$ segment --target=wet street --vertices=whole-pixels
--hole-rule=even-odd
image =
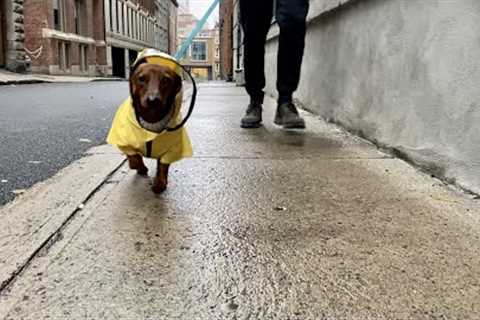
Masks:
[[[94,83],[48,84],[38,84],[14,86],[0,86],[0,205],[4,204],[14,198],[16,193],[31,186],[35,183],[50,177],[75,160],[79,159],[86,150],[96,145],[103,144],[115,110],[121,102],[128,94],[128,84],[124,82],[92,82]]]
[[[264,118],[265,126],[255,130],[241,130],[239,124],[248,100],[242,88],[220,83],[201,85],[197,107],[188,126],[195,153],[194,157],[172,166],[168,191],[159,196],[152,195],[150,178],[136,176],[123,162],[124,157],[106,145],[90,149],[87,155],[40,185],[35,186],[0,210],[0,218],[4,226],[0,230],[0,319],[360,319],[470,319],[480,312],[480,205],[471,198],[418,171],[405,162],[380,151],[373,145],[305,112],[307,131],[284,131],[272,125],[275,102],[267,98]],[[68,122],[58,133],[68,131],[71,141],[86,137],[98,144],[101,134],[94,129],[74,132]],[[113,95],[94,104],[111,108],[116,101]],[[116,85],[103,83],[101,91],[113,90]],[[93,125],[97,116],[91,115],[84,121]],[[149,160],[150,175],[154,175],[155,163]],[[100,113],[104,117],[112,116],[109,109]]]

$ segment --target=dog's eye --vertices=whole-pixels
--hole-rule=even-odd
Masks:
[[[162,78],[161,81],[161,85],[165,85],[164,86],[169,84],[170,83],[169,78]]]
[[[144,84],[146,79],[145,78],[144,76],[140,76],[139,75],[138,80],[140,84]]]

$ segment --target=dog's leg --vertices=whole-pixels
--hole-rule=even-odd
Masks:
[[[168,175],[169,165],[167,164],[162,164],[159,159],[158,161],[157,159],[157,173],[155,178],[153,184],[152,188],[153,192],[158,194],[161,193],[166,190],[168,182]]]
[[[148,171],[148,169],[144,164],[142,156],[138,155],[128,155],[127,157],[130,169],[137,170],[137,173],[140,175],[147,175]]]

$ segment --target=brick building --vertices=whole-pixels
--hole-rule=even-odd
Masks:
[[[192,75],[199,79],[210,80],[218,79],[219,69],[219,31],[217,27],[210,29],[206,28],[199,32],[197,36],[194,38],[186,56],[181,62],[185,66],[191,71]],[[187,11],[178,15],[178,36],[177,47],[181,45],[188,37],[199,21],[195,16]]]
[[[93,0],[29,0],[24,2],[24,22],[25,36],[24,51],[30,64],[30,71],[37,73],[77,75],[93,76],[106,74],[106,59],[103,24],[104,18],[103,5],[101,1]]]
[[[219,15],[220,43],[220,75],[221,79],[229,81],[233,80],[233,19],[234,5],[233,0],[221,0],[220,3]]]
[[[178,5],[176,0],[8,0],[0,0],[0,66],[15,71],[31,71],[37,73],[92,76],[105,75],[113,75],[123,77],[128,77],[130,63],[135,59],[137,52],[147,47],[155,48],[172,53],[176,48],[177,11]]]
[[[240,22],[240,9],[239,0],[233,0],[233,27],[232,31],[233,39],[233,80],[239,85],[244,85],[245,81],[244,72],[244,63],[243,65],[244,57],[244,43],[243,45],[244,38],[243,31]]]
[[[24,51],[24,0],[0,0],[0,67],[4,67],[12,71],[21,72],[26,71],[26,59]]]
[[[218,22],[213,30],[214,34],[214,65],[213,78],[216,80],[221,80],[220,67],[220,33],[219,24]]]
[[[173,26],[176,21],[176,12],[178,5],[176,0],[104,0],[105,8],[105,22],[108,74],[120,77],[128,77],[129,73],[129,66],[136,58],[137,52],[147,47],[154,48],[167,52],[172,52],[172,38],[176,38],[175,34],[176,30]]]
[[[198,19],[194,15],[189,12],[178,13],[177,28],[178,34],[177,34],[179,38],[182,37],[187,37],[196,25],[198,23]],[[182,43],[177,43],[178,46]]]

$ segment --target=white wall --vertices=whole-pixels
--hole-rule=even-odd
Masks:
[[[317,0],[312,2],[301,81],[296,97],[309,109],[327,119],[338,123],[382,145],[399,150],[402,154],[440,176],[476,192],[480,191],[480,0],[356,0],[338,8],[338,1]],[[268,92],[275,93],[276,52],[277,42],[274,30],[267,48],[267,64]]]

